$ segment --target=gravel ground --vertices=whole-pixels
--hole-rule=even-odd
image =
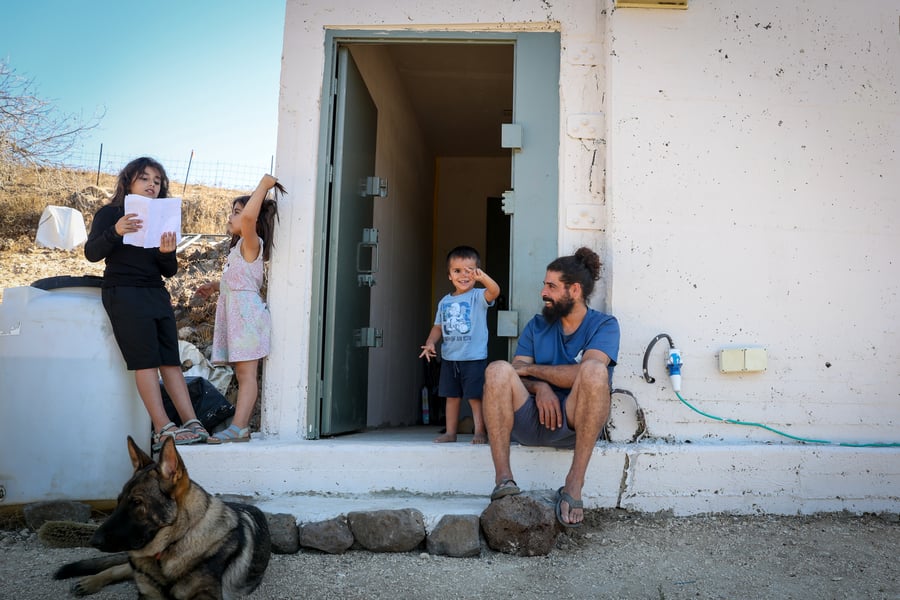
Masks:
[[[557,547],[546,557],[521,558],[484,549],[480,558],[462,559],[432,556],[424,553],[376,554],[358,550],[337,556],[305,551],[292,555],[274,555],[261,587],[250,597],[256,599],[320,598],[325,599],[426,599],[513,598],[521,599],[568,598],[588,599],[781,598],[837,599],[854,598],[900,599],[900,568],[897,557],[900,546],[900,525],[895,515],[873,516],[818,515],[809,517],[727,516],[669,518],[590,510],[585,529],[561,535]],[[67,597],[70,583],[51,580],[52,572],[62,564],[94,553],[88,549],[46,549],[34,534],[26,530],[0,532],[0,598],[34,599]],[[135,598],[137,590],[130,584],[118,584],[94,596],[99,599]]]

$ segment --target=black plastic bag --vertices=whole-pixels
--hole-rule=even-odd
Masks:
[[[203,377],[195,376],[187,376],[185,378],[193,407],[197,417],[208,431],[212,432],[214,428],[227,419],[233,417],[236,408],[218,391],[214,385]],[[181,426],[182,421],[162,383],[160,383],[164,408],[168,416],[176,425]]]

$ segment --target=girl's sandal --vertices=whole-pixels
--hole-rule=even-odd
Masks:
[[[157,453],[162,447],[165,436],[172,437],[176,445],[186,445],[195,443],[201,440],[200,436],[189,429],[182,428],[178,428],[174,422],[169,422],[158,431],[160,432],[155,432],[152,437],[152,451]]]
[[[183,427],[199,437],[199,441],[203,443],[208,441],[210,434],[199,420],[195,418],[187,421],[183,425]]]
[[[217,445],[216,444],[240,442],[250,442],[250,431],[249,427],[243,428],[239,428],[232,424],[227,428],[207,440],[207,444]]]

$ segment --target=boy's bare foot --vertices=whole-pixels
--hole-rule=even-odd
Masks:
[[[434,443],[440,443],[457,442],[457,435],[455,434],[446,433],[438,437],[433,440]]]
[[[487,438],[486,434],[482,433],[474,433],[471,443],[474,444],[482,445],[487,443]]]

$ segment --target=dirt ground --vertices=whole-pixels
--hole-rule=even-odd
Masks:
[[[525,600],[550,598],[571,599],[796,599],[900,599],[900,567],[897,560],[900,532],[896,516],[871,516],[821,515],[808,517],[720,516],[677,518],[590,511],[586,528],[561,535],[556,548],[546,557],[521,558],[484,549],[480,558],[463,559],[432,556],[421,552],[388,554],[353,551],[338,556],[312,552],[273,556],[261,587],[249,598],[258,599],[318,598],[327,599],[435,599],[514,598]],[[67,597],[70,582],[54,581],[51,574],[62,564],[94,553],[88,549],[47,549],[31,531],[0,531],[0,598],[55,599]],[[135,598],[136,591],[132,584],[117,584],[92,597],[100,599]]]

